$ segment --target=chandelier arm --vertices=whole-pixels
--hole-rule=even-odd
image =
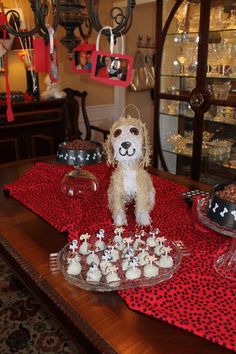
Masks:
[[[16,29],[8,25],[8,23],[4,24],[3,28],[7,30],[6,31],[15,36],[19,36],[23,38],[24,37],[32,36],[37,33],[40,29],[40,25],[38,22],[35,27],[35,28],[29,31],[20,31],[17,27],[18,27],[16,23],[15,27],[16,26]],[[20,20],[20,16],[18,12],[15,10],[10,10],[6,12],[6,17],[8,17],[10,15],[16,16],[17,18],[15,21],[17,20],[18,22]]]
[[[52,2],[53,6],[55,9],[53,17],[53,26],[52,26],[55,32],[59,24],[60,16],[60,0],[53,0]]]
[[[87,40],[91,35],[92,31],[92,27],[90,21],[89,22],[88,29],[87,33],[85,33],[82,27],[82,24],[79,24],[78,26],[81,37],[85,40]]]
[[[86,4],[88,13],[88,17],[89,17],[92,28],[93,28],[98,32],[101,30],[102,26],[99,19],[98,12],[98,3],[99,1],[96,2],[92,0],[86,0]]]
[[[116,38],[124,34],[130,29],[132,21],[133,15],[133,9],[136,3],[135,0],[127,0],[127,8],[125,13],[122,8],[118,7],[113,7],[110,12],[110,16],[117,24],[117,26],[112,28],[112,31],[115,37]],[[99,1],[96,2],[92,0],[87,0],[86,3],[88,11],[88,13],[91,23],[92,27],[98,32],[103,28],[99,20],[98,11],[98,5]],[[106,29],[103,32],[104,35],[109,38],[110,36],[110,31]],[[112,14],[117,10],[117,14]],[[119,21],[118,18],[122,18]]]

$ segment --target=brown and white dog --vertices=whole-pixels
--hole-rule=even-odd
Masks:
[[[128,116],[127,118],[123,117],[116,121],[113,125],[105,145],[107,157],[107,163],[117,167],[112,174],[108,190],[108,198],[109,208],[111,211],[115,226],[127,225],[127,220],[125,210],[125,205],[132,201],[135,201],[135,215],[137,224],[143,226],[150,225],[151,221],[149,213],[153,209],[155,201],[155,190],[150,176],[144,168],[150,165],[150,144],[146,127],[144,123],[139,119]]]

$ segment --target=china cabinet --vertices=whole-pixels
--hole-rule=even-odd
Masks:
[[[154,142],[154,165],[176,174],[183,175],[212,184],[236,178],[236,32],[236,1],[226,0],[160,0],[156,2],[157,8],[156,35],[156,68]]]

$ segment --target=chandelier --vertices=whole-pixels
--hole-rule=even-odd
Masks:
[[[6,24],[5,22],[4,27],[11,35],[23,37],[33,36],[37,34],[44,38],[44,39],[49,42],[48,22],[49,14],[52,14],[51,25],[55,33],[59,25],[65,28],[66,32],[65,36],[59,40],[68,49],[68,56],[71,60],[73,53],[73,49],[81,42],[81,38],[86,40],[90,36],[92,29],[96,30],[98,33],[106,24],[100,23],[99,10],[99,6],[100,0],[28,0],[34,19],[34,29],[21,31],[20,28],[20,14],[15,10],[9,10],[6,14]],[[129,29],[132,23],[133,11],[135,4],[135,0],[127,0],[127,5],[124,7],[114,6],[110,9],[109,14],[110,20],[113,21],[113,27],[112,32],[115,39],[120,36],[125,34]],[[110,36],[110,30],[104,30],[103,33],[109,40]],[[74,33],[77,28],[80,35],[78,36]]]

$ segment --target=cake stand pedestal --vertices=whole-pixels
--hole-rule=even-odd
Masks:
[[[227,252],[223,253],[219,256],[216,259],[214,265],[215,270],[222,276],[231,280],[236,281],[236,238],[234,237],[231,244],[230,248]]]
[[[199,200],[197,207],[197,212],[199,221],[205,226],[214,231],[220,234],[232,237],[232,241],[229,249],[222,250],[218,253],[214,263],[214,268],[218,274],[224,277],[233,281],[236,281],[236,230],[231,229],[227,227],[222,226],[214,222],[208,218],[206,214],[206,210],[208,203],[208,198],[203,198]]]
[[[90,193],[96,192],[99,187],[99,183],[97,177],[89,171],[80,167],[87,165],[93,165],[104,161],[104,152],[101,144],[97,142],[91,142],[81,141],[77,140],[78,147],[70,148],[67,142],[59,144],[57,152],[57,161],[64,164],[73,166],[75,168],[66,174],[62,179],[61,184],[61,189],[64,194],[70,197],[74,197],[76,198],[86,196]],[[84,148],[87,143],[88,148]]]
[[[74,170],[71,171],[64,175],[64,176],[61,182],[61,189],[63,193],[64,194],[70,197],[81,197],[82,195],[97,191],[99,187],[99,183],[98,180],[95,175],[94,175],[88,171],[83,169],[79,166],[74,166]]]

